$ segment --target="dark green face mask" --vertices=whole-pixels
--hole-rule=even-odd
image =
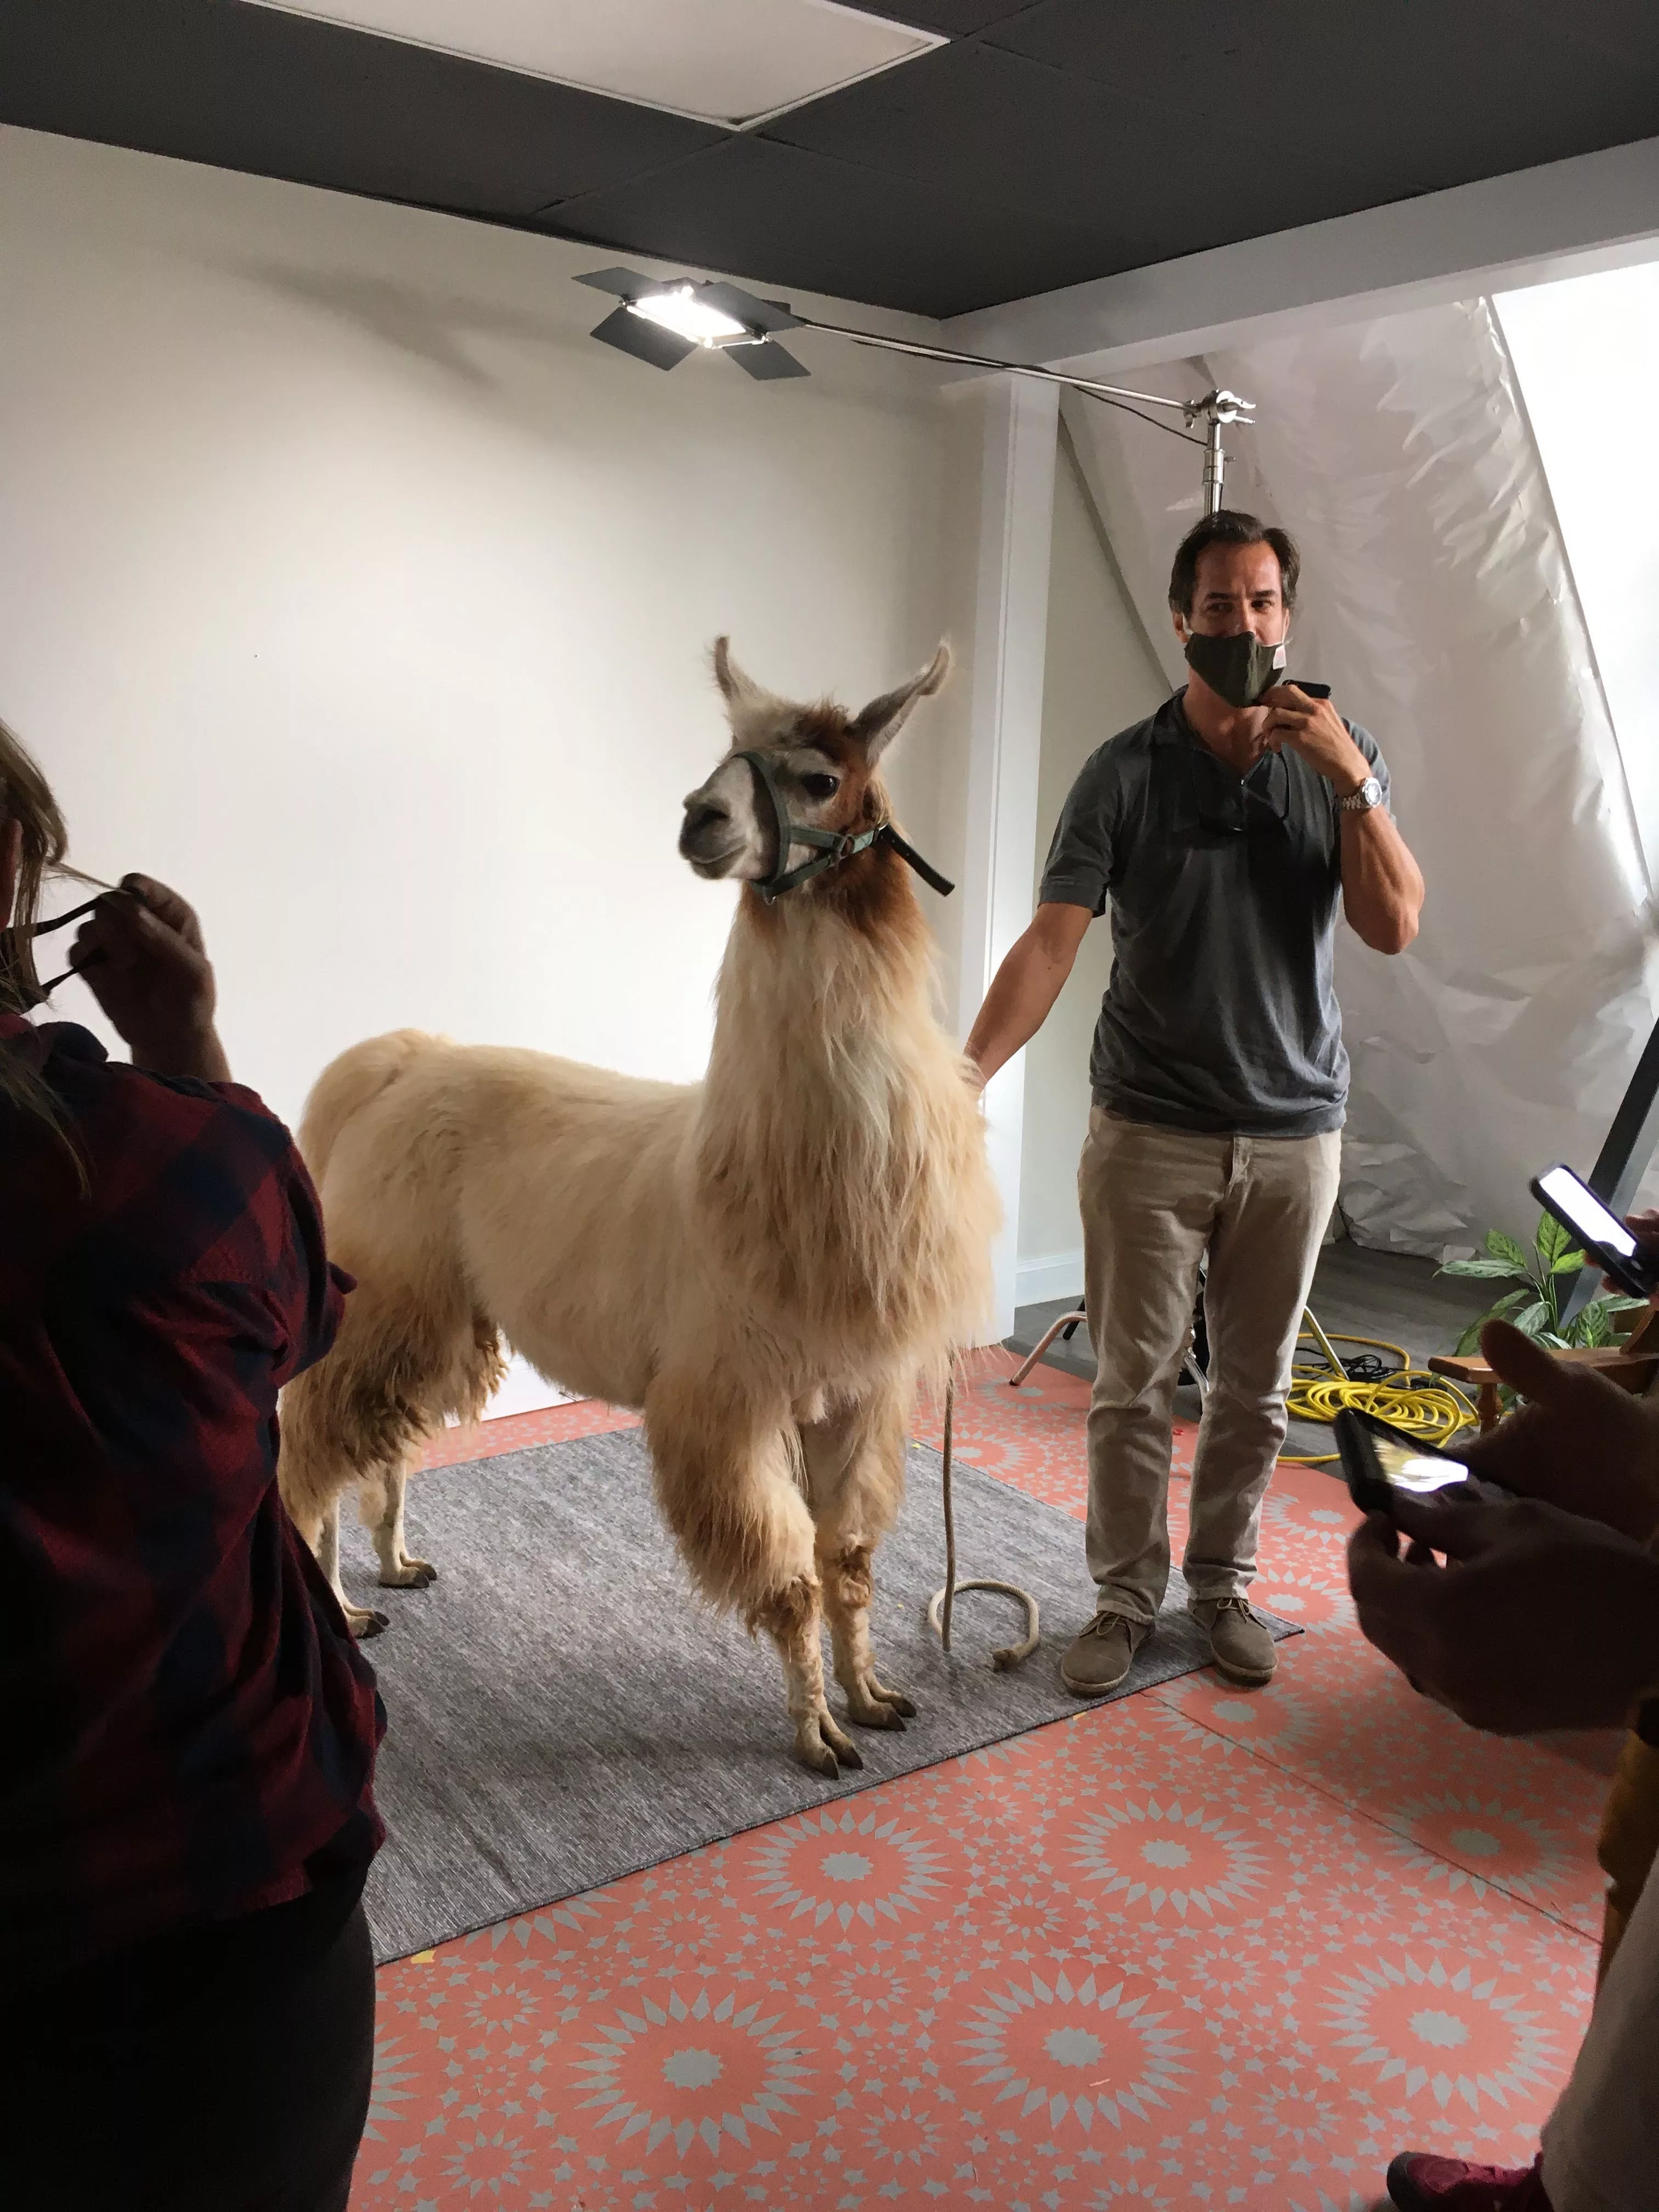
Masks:
[[[1194,634],[1186,641],[1185,657],[1189,666],[1224,700],[1237,708],[1253,708],[1267,690],[1285,681],[1286,647],[1284,644],[1263,645],[1247,631],[1225,637]]]

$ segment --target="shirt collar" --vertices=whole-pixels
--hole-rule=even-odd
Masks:
[[[1196,732],[1186,714],[1184,707],[1185,688],[1173,694],[1167,704],[1170,714],[1170,733],[1176,741],[1192,750],[1221,775],[1228,787],[1236,781],[1260,793],[1272,788],[1277,778],[1276,763],[1289,774],[1289,764],[1284,754],[1266,750],[1242,777]]]

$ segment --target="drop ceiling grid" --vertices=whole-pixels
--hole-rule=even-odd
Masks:
[[[945,317],[1659,131],[1659,7],[1636,0],[1379,0],[1363,10],[1320,0],[865,0],[866,11],[946,34],[950,44],[743,134],[234,0],[8,0],[0,12],[0,119],[585,238],[612,248]]]

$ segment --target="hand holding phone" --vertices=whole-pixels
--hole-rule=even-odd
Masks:
[[[1606,1274],[1633,1297],[1647,1298],[1659,1287],[1659,1260],[1644,1249],[1632,1232],[1569,1167],[1558,1164],[1533,1179],[1531,1193],[1551,1214],[1578,1238],[1587,1254],[1599,1263]]]
[[[1356,1505],[1365,1513],[1380,1512],[1392,1520],[1396,1500],[1402,1497],[1419,1499],[1443,1496],[1462,1500],[1480,1493],[1470,1470],[1461,1462],[1415,1438],[1377,1416],[1348,1407],[1337,1412],[1333,1425],[1344,1474]]]

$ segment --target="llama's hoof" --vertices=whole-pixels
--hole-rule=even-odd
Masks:
[[[379,1611],[348,1605],[344,1609],[347,1625],[354,1637],[360,1641],[367,1640],[385,1630],[389,1626],[389,1616]]]
[[[849,1718],[860,1726],[902,1730],[906,1718],[915,1717],[918,1710],[913,1701],[898,1691],[885,1687],[872,1675],[848,1692]]]
[[[848,1717],[857,1726],[902,1732],[905,1726],[904,1718],[894,1706],[878,1699],[854,1700],[848,1698]]]
[[[830,1780],[838,1778],[842,1770],[860,1770],[864,1762],[853,1742],[825,1711],[799,1725],[794,1753],[803,1765]]]
[[[405,1557],[397,1566],[382,1569],[379,1579],[384,1587],[423,1589],[437,1579],[438,1571],[432,1563],[411,1557]]]

